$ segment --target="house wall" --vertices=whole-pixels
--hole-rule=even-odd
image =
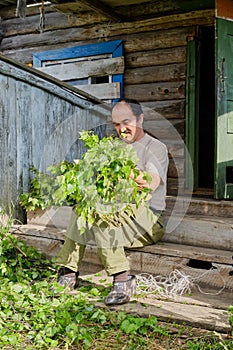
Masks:
[[[102,15],[91,12],[80,13],[76,15],[54,11],[51,7],[46,7],[44,32],[39,31],[40,14],[38,8],[31,8],[27,10],[27,15],[25,19],[15,18],[15,9],[5,8],[1,14],[2,20],[3,38],[1,44],[1,50],[4,55],[31,66],[33,53],[56,49],[60,49],[80,45],[119,39],[124,41],[125,70],[124,75],[124,95],[128,98],[135,98],[142,102],[145,112],[145,121],[144,126],[147,131],[167,144],[170,154],[170,162],[168,176],[168,194],[176,194],[178,186],[183,188],[184,184],[185,152],[183,143],[185,126],[185,90],[186,68],[186,53],[187,39],[194,36],[198,25],[214,25],[214,10],[195,11],[182,14],[171,15],[133,22],[120,22],[116,23],[110,22]]]

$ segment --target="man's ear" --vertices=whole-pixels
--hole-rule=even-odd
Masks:
[[[145,114],[141,113],[138,118],[138,122],[141,124],[143,124],[144,119],[144,115]]]

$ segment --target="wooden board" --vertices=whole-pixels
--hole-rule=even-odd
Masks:
[[[232,218],[219,218],[204,216],[184,216],[186,212],[176,215],[178,216],[173,215],[167,219],[170,219],[169,227],[174,229],[170,232],[165,233],[163,240],[166,242],[174,243],[178,243],[202,247],[220,249],[232,251],[233,243],[233,231]]]
[[[228,201],[198,198],[192,198],[191,202],[189,197],[185,196],[178,198],[171,196],[167,196],[166,202],[167,204],[167,211],[169,212],[173,207],[175,202],[179,203],[180,212],[182,212],[189,202],[188,210],[185,215],[189,214],[195,216],[193,215],[201,216],[205,215],[208,217],[218,217],[219,219],[223,218],[227,218],[233,221],[233,201]]]
[[[185,99],[185,82],[181,81],[175,82],[165,82],[157,83],[139,84],[125,85],[125,97],[130,98],[134,98],[143,102],[146,101],[153,101],[157,100],[161,101],[164,100]]]
[[[165,242],[159,242],[159,243],[136,250],[141,251],[152,254],[157,254],[163,256],[180,257],[189,259],[200,260],[216,263],[223,264],[227,264],[231,266],[233,262],[232,257],[232,251],[228,250],[215,249],[192,246],[182,244],[178,244]]]
[[[125,84],[136,84],[160,82],[165,82],[180,81],[185,80],[186,74],[186,63],[181,63],[179,64],[174,64],[158,66],[148,66],[140,68],[126,69],[124,76],[124,80]]]
[[[131,313],[135,315],[140,315],[141,317],[156,316],[160,321],[169,322],[174,322],[183,325],[188,325],[194,327],[207,329],[214,331],[225,333],[228,333],[232,330],[229,324],[229,313],[226,312],[226,310],[219,310],[212,307],[209,308],[205,306],[193,305],[188,305],[187,302],[165,301],[159,299],[153,298],[153,301],[148,300],[145,296],[144,298],[135,298],[133,303],[122,305],[120,308],[121,311]],[[105,308],[106,306],[102,303],[98,302],[95,306]],[[113,310],[119,311],[119,306],[111,307],[112,312]]]
[[[73,79],[79,79],[88,77],[101,76],[116,74],[122,74],[124,71],[124,57],[117,57],[115,58],[110,58],[94,60],[80,61],[73,63],[65,64],[64,62],[60,64],[59,63],[51,65],[52,66],[38,67],[37,69],[53,76],[58,79],[67,81]]]
[[[146,51],[142,51],[131,53],[129,53],[126,57],[126,63],[127,67],[132,68],[148,66],[160,65],[185,62],[186,60],[186,48],[187,47],[183,46],[181,47],[171,48]]]
[[[120,98],[120,84],[119,82],[117,83],[105,83],[101,84],[81,85],[73,85],[76,87],[82,91],[83,91],[87,93],[100,99],[107,100],[112,99],[116,99]]]

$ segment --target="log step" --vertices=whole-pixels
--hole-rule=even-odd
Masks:
[[[180,216],[172,216],[167,219],[166,233],[163,238],[163,241],[173,243],[197,246],[201,247],[228,250],[232,251],[233,243],[233,218],[221,217],[216,217],[204,215],[194,215]]]
[[[216,200],[208,198],[209,199],[199,198],[191,198],[187,196],[181,196],[177,197],[173,196],[167,196],[166,200],[167,212],[170,213],[173,209],[176,203],[176,212],[181,213],[188,215],[199,215],[203,216],[203,215],[227,218],[233,218],[233,201],[221,200]]]
[[[233,217],[214,216],[205,214],[205,213],[194,215],[189,214],[184,216],[181,209],[180,213],[173,214],[169,214],[169,207],[166,216],[167,227],[165,236],[163,237],[163,241],[166,242],[178,244],[183,244],[217,249],[232,250],[233,244]],[[53,207],[44,212],[39,210],[35,212],[28,213],[28,224],[41,225],[49,227],[55,227],[59,229],[66,229],[70,219],[71,213],[71,208],[66,207],[57,208]],[[221,201],[220,202],[214,201],[210,206],[209,201],[197,201],[197,207],[211,206],[222,207],[223,205]],[[227,213],[233,213],[233,204],[225,201],[224,208],[226,208]],[[192,199],[192,203],[196,202]],[[173,196],[171,201],[174,201]],[[181,198],[180,203],[182,204]]]

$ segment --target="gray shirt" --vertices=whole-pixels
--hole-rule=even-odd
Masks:
[[[153,191],[150,199],[148,203],[153,209],[158,210],[164,210],[166,205],[166,192],[167,176],[168,162],[169,164],[167,147],[160,141],[152,137],[147,134],[145,134],[142,139],[132,144],[136,151],[138,156],[139,160],[137,164],[139,170],[148,172],[149,173],[155,173],[160,176],[161,180],[162,180],[158,188]]]

